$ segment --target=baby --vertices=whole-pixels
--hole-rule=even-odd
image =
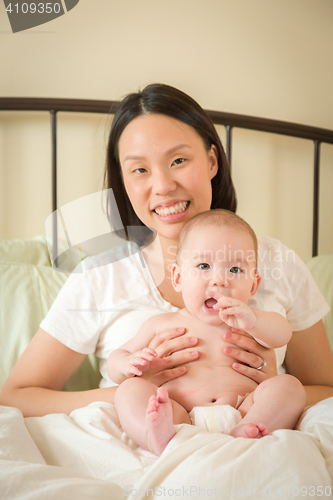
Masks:
[[[248,333],[258,342],[266,347],[277,348],[287,344],[292,334],[289,322],[279,313],[250,309],[246,304],[256,293],[261,279],[257,266],[257,241],[254,231],[243,219],[226,210],[210,210],[194,217],[185,225],[180,236],[177,260],[172,269],[172,281],[176,292],[182,292],[185,308],[173,313],[167,313],[154,316],[144,323],[135,337],[110,354],[107,365],[110,378],[120,384],[115,396],[115,402],[121,424],[125,432],[134,442],[156,454],[160,455],[175,434],[174,424],[187,423],[198,424],[204,414],[212,415],[211,411],[220,410],[214,414],[233,422],[230,428],[217,428],[235,437],[262,438],[277,429],[294,427],[305,405],[305,391],[300,382],[290,375],[279,375],[266,380],[259,385],[252,380],[234,371],[231,366],[233,361],[223,353],[223,348],[228,345],[222,336],[232,326]],[[186,335],[198,338],[199,359],[186,364],[187,372],[182,377],[174,379],[159,387],[139,376],[151,367],[165,363],[153,349],[147,347],[156,333],[175,327],[185,327]],[[216,431],[216,426],[210,425],[210,431]]]

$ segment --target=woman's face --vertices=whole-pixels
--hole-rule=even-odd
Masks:
[[[208,152],[202,139],[193,128],[182,122],[162,114],[149,114],[137,117],[126,126],[119,140],[119,158],[126,191],[136,214],[145,225],[156,230],[160,237],[169,239],[177,242],[181,230],[184,224],[195,215],[210,209],[212,197],[211,179],[216,175],[218,167],[217,158],[217,152],[214,145]]]

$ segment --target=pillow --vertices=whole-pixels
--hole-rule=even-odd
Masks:
[[[326,330],[332,351],[333,353],[333,255],[323,255],[321,256],[313,257],[307,264],[320,290],[331,308],[328,314],[323,319]]]
[[[38,266],[51,266],[51,263],[45,236],[37,236],[30,239],[0,240],[0,262],[14,262],[30,264]]]
[[[45,316],[59,291],[67,279],[68,274],[56,271],[51,266],[46,238],[41,236],[26,240],[0,240],[0,350],[3,359],[0,365],[0,387],[2,386],[12,368],[39,327],[40,323]],[[98,368],[98,359],[93,355],[89,355],[65,386],[64,390],[72,391],[93,389],[97,388],[101,378]]]

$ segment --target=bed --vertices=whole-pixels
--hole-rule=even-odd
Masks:
[[[0,497],[6,499],[73,499],[172,498],[267,497],[275,499],[292,498],[333,498],[332,482],[333,474],[333,397],[305,410],[297,425],[298,432],[282,429],[261,440],[236,439],[222,434],[209,434],[194,426],[180,425],[177,434],[160,458],[134,445],[122,431],[113,404],[98,402],[74,411],[69,415],[53,414],[42,417],[24,418],[18,409],[0,406]],[[2,360],[0,367],[0,386],[33,335],[68,276],[67,272],[58,272],[53,264],[61,253],[55,223],[53,240],[43,235],[24,240],[1,240],[0,246],[0,349]],[[314,141],[313,257],[307,264],[332,309],[324,321],[333,350],[333,255],[318,255],[318,232],[320,143],[333,144],[333,132],[304,126],[210,111],[213,122],[227,126],[227,154],[231,160],[232,128],[241,127],[304,138]],[[88,101],[0,98],[0,110],[50,110],[53,139],[52,159],[53,177],[53,209],[57,210],[56,177],[56,113],[62,111],[105,113],[114,111],[118,103],[103,101]],[[97,387],[100,379],[97,359],[91,354],[65,386],[64,390],[81,390]]]

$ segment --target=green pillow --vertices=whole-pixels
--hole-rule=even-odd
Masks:
[[[328,314],[324,318],[323,320],[329,340],[332,351],[333,353],[333,255],[324,255],[320,256],[314,257],[307,263],[307,265],[313,276],[320,290],[331,308]]]
[[[38,266],[51,266],[50,258],[45,236],[36,236],[36,237],[29,239],[0,240],[0,262],[11,262],[31,264]]]
[[[0,240],[0,351],[3,355],[3,359],[0,365],[0,387],[1,387],[12,368],[38,329],[40,323],[47,313],[59,291],[67,279],[68,274],[55,271],[51,266],[47,244],[45,237],[41,236],[27,240]],[[93,389],[97,387],[101,378],[98,368],[98,359],[93,355],[89,355],[63,389],[71,391]]]

